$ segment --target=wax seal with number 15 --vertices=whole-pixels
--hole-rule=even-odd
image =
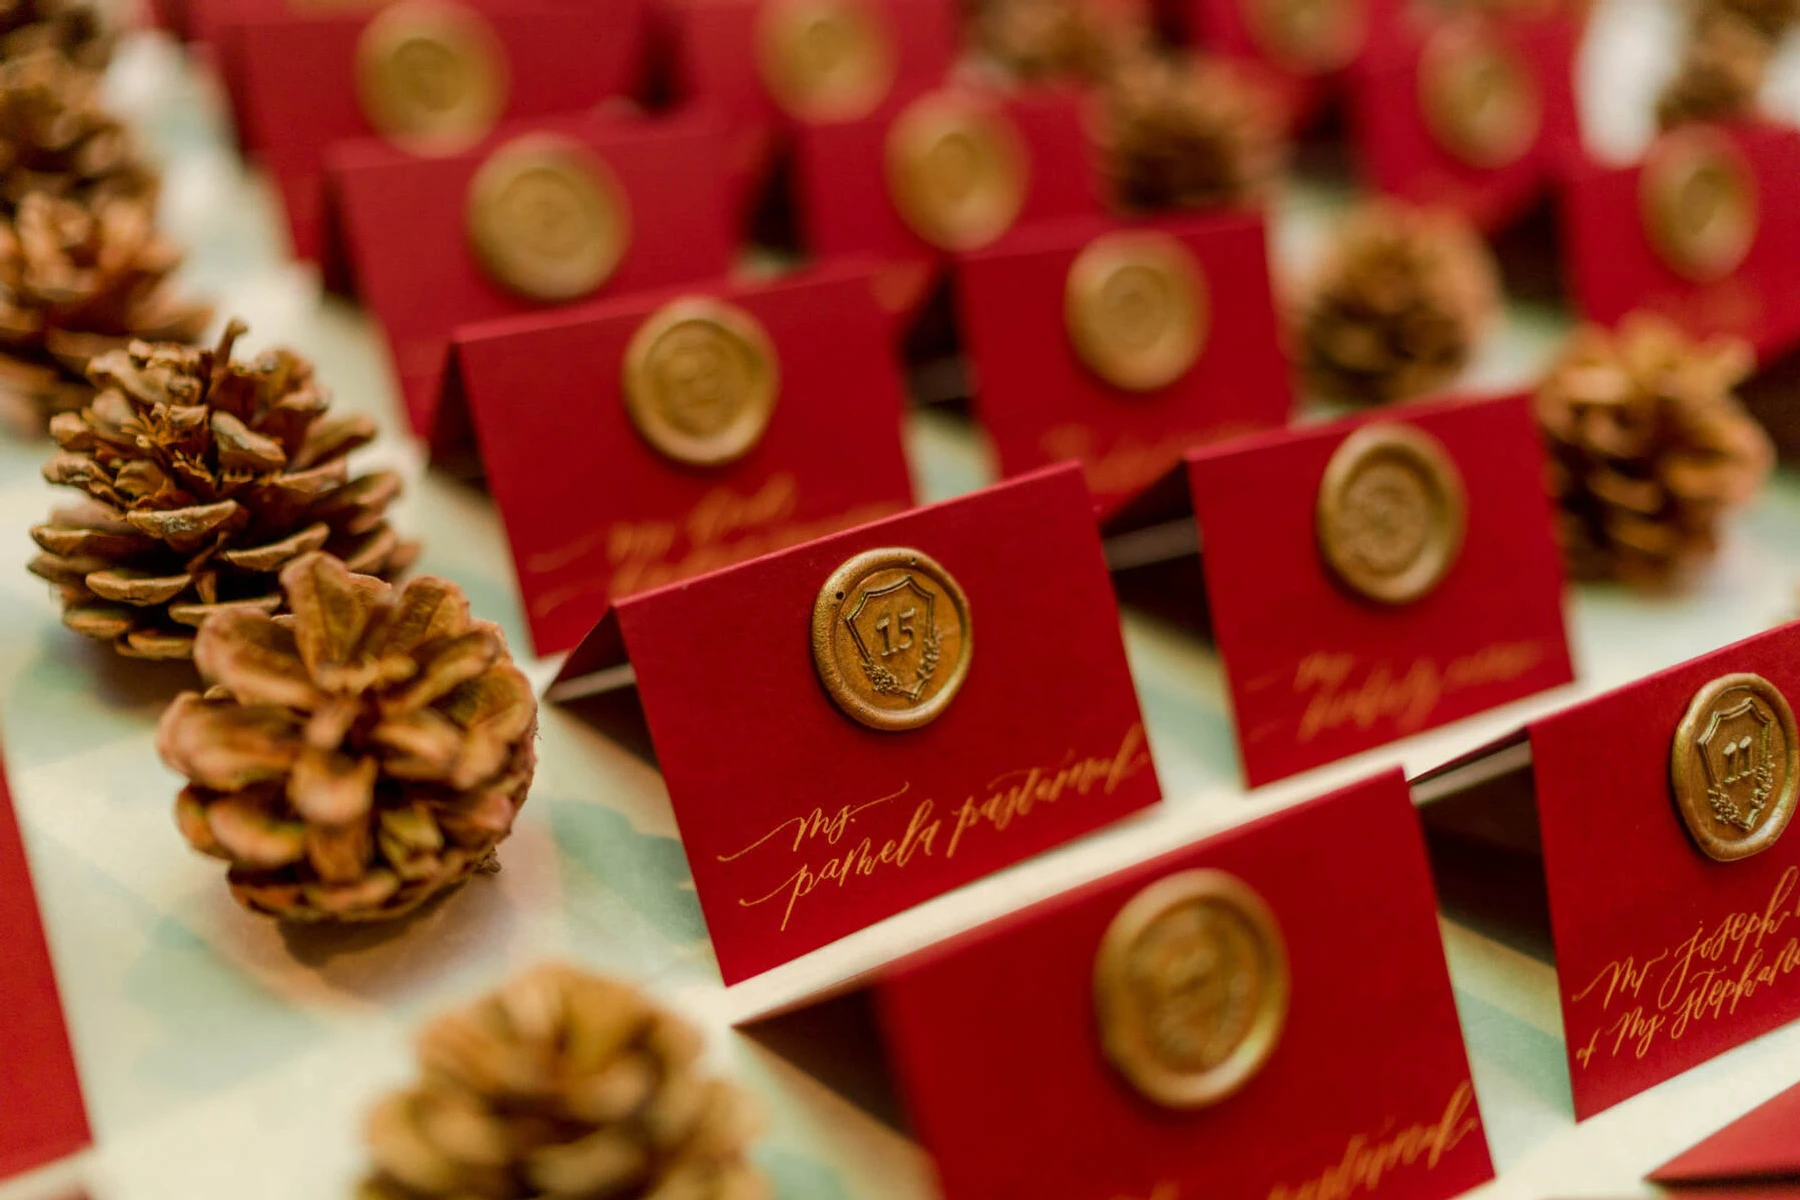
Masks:
[[[958,582],[943,566],[919,549],[887,547],[859,554],[846,561],[824,582],[815,602],[811,633],[815,669],[829,697],[844,713],[867,727],[887,731],[914,729],[937,719],[956,696],[968,674],[972,650],[969,604]]]
[[[1754,173],[1738,147],[1722,131],[1702,126],[1690,126],[1666,134],[1650,149],[1640,179],[1640,205],[1647,234],[1657,253],[1673,271],[1696,283],[1714,282],[1734,272],[1748,256],[1758,231],[1758,189]]]
[[[1518,161],[1536,143],[1544,118],[1543,98],[1536,77],[1515,50],[1489,36],[1481,26],[1457,24],[1443,28],[1426,44],[1420,59],[1418,85],[1421,111],[1432,136],[1451,154],[1471,166],[1497,170]]]
[[[758,443],[772,416],[780,384],[776,348],[761,324],[741,307],[707,297],[685,297],[665,305],[639,325],[626,350],[623,367],[623,396],[633,423],[647,442],[669,458],[692,465],[711,466],[739,459]]]
[[[924,240],[943,250],[975,250],[994,241],[1011,227],[1023,205],[1028,184],[1028,154],[1018,133],[1005,114],[972,97],[941,91],[921,97],[900,113],[889,129],[886,144],[886,174],[890,196],[903,221]]]
[[[1466,500],[1461,475],[1436,438],[1413,426],[1379,422],[1357,430],[1342,442],[1327,464],[1317,497],[1316,530],[1321,553],[1335,576],[1349,589],[1379,603],[1402,604],[1419,599],[1438,585],[1460,554],[1466,523]]]
[[[1084,247],[1070,268],[1065,289],[1065,323],[1070,339],[1082,361],[1104,380],[1126,390],[1147,391],[1168,386],[1194,365],[1206,340],[1209,311],[1205,283],[1198,264],[1182,244],[1166,234],[1148,231],[1104,234]]]
[[[1671,744],[1671,780],[1678,807],[1698,847],[1712,859],[1730,862],[1768,850],[1780,837],[1793,817],[1800,790],[1800,749],[1794,714],[1784,694],[1763,676],[1743,673],[1722,676],[1703,687],[1691,700]]]
[[[1095,961],[1094,998],[1102,1045],[1109,1062],[1145,1097],[1164,1107],[1189,1109],[1217,1104],[1245,1086],[1272,1056],[1285,1023],[1292,988],[1286,950],[1275,916],[1261,897],[1235,876],[1216,870],[1191,870],[1169,875],[1145,887],[1123,906],[1104,933]]]
[[[411,153],[434,155],[455,153],[475,144],[491,131],[507,105],[508,74],[504,47],[486,20],[471,8],[445,0],[401,0],[377,14],[361,32],[355,53],[358,96],[365,116],[377,132]]]
[[[549,302],[569,301],[592,293],[609,278],[623,257],[629,238],[629,207],[623,191],[608,167],[582,143],[560,134],[525,134],[499,147],[483,162],[470,185],[467,203],[467,229],[481,264],[495,281],[527,298]]]
[[[765,0],[756,25],[757,60],[765,87],[779,106],[792,116],[813,121],[847,121],[867,115],[889,94],[897,68],[891,35],[873,0]]]

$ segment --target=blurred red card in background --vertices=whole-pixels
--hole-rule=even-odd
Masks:
[[[955,260],[957,306],[974,377],[976,411],[998,454],[1002,474],[1013,475],[1070,458],[1081,461],[1097,506],[1104,511],[1168,473],[1189,446],[1286,424],[1293,392],[1274,307],[1263,216],[1256,212],[1172,217],[1126,225],[1102,219],[1037,226]]]
[[[1800,1190],[1800,1085],[1782,1093],[1661,1166],[1647,1177],[1650,1181],[1666,1187],[1686,1187],[1690,1185],[1737,1185],[1744,1188],[1785,1182]]]
[[[1350,71],[1392,36],[1403,15],[1398,0],[1156,0],[1165,17],[1193,45],[1237,61],[1263,82],[1288,114],[1292,125],[1305,125],[1343,85]]]

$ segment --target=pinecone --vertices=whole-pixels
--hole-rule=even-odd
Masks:
[[[1684,47],[1680,66],[1659,97],[1657,113],[1660,126],[1665,130],[1686,122],[1738,120],[1753,115],[1773,51],[1771,43],[1740,18],[1720,13],[1697,23]]]
[[[464,593],[446,580],[423,575],[399,590],[317,551],[289,562],[279,576],[291,615],[276,617],[246,608],[218,613],[202,625],[194,653],[209,692],[179,695],[160,720],[156,746],[165,763],[191,781],[176,801],[177,823],[194,849],[230,862],[232,894],[251,910],[289,921],[365,921],[398,917],[479,870],[498,870],[495,848],[508,834],[534,774],[537,706],[530,684],[511,661],[497,626],[471,619]]]
[[[385,1098],[370,1115],[367,1134],[376,1169],[360,1190],[360,1200],[517,1200],[563,1198],[626,1200],[765,1200],[771,1192],[744,1154],[757,1122],[748,1100],[727,1083],[697,1074],[703,1043],[699,1032],[628,985],[561,965],[544,965],[525,973],[468,1009],[444,1015],[427,1027],[419,1042],[422,1082]]]
[[[1800,0],[1696,0],[1693,15],[1697,25],[1718,14],[1732,17],[1742,22],[1768,41],[1778,40],[1800,23]]]
[[[1558,534],[1572,575],[1581,578],[1612,578],[1651,588],[1675,584],[1715,553],[1721,517],[1753,496],[1771,469],[1774,456],[1769,439],[1732,392],[1754,364],[1748,346],[1728,338],[1697,344],[1664,318],[1634,313],[1614,333],[1592,326],[1579,331],[1536,393],[1535,410],[1548,447],[1552,491],[1558,502]]]
[[[10,61],[39,50],[47,49],[59,53],[73,64],[89,71],[100,71],[108,65],[114,46],[114,32],[106,18],[91,0],[0,0],[0,61]]]
[[[983,58],[1013,80],[1032,83],[1058,79],[1094,80],[1105,73],[1123,43],[1135,40],[1144,33],[1137,23],[1114,13],[1091,0],[982,0],[974,14],[975,42]]]
[[[1148,51],[1124,57],[1109,75],[1098,133],[1100,153],[1116,199],[1132,209],[1196,208],[1257,202],[1270,193],[1284,166],[1287,153],[1282,119],[1275,99],[1240,68],[1224,60],[1193,56],[1171,56]]]
[[[142,198],[102,198],[95,207],[41,193],[25,196],[11,222],[0,220],[0,415],[18,430],[41,435],[52,414],[78,410],[95,394],[85,372],[92,359],[138,338],[188,343],[198,338],[211,318],[210,307],[180,300],[167,280],[180,261],[180,251],[154,231],[152,205]]]
[[[1297,340],[1302,369],[1316,390],[1335,399],[1366,404],[1386,402],[1421,395],[1452,381],[1470,360],[1479,338],[1498,308],[1498,272],[1490,251],[1466,220],[1446,211],[1408,209],[1394,204],[1377,204],[1350,217],[1310,288],[1299,315]]]
[[[143,159],[127,129],[98,103],[98,75],[74,66],[55,52],[42,51],[17,59],[0,59],[0,215],[9,215],[25,196],[38,192],[67,198],[92,206],[103,197],[124,197],[153,202],[159,185],[156,171]]]
[[[139,342],[96,358],[89,373],[100,391],[85,410],[54,416],[49,429],[62,450],[44,466],[44,478],[88,494],[31,531],[42,551],[29,568],[61,589],[66,626],[136,657],[185,658],[192,654],[194,630],[209,614],[234,609],[273,613],[283,607],[274,574],[292,558],[322,548],[344,559],[354,571],[386,577],[404,569],[417,551],[390,528],[384,513],[400,489],[400,478],[390,470],[350,478],[347,454],[374,438],[376,427],[368,417],[323,418],[329,400],[306,361],[288,351],[267,352],[248,363],[231,362],[232,344],[245,327],[233,321],[215,351]]]

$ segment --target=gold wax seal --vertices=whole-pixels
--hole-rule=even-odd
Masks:
[[[1488,169],[1504,168],[1524,156],[1536,142],[1543,123],[1544,108],[1540,85],[1527,63],[1514,50],[1466,25],[1444,27],[1427,43],[1421,57],[1418,78],[1419,100],[1427,128],[1445,150],[1471,166]]]
[[[504,47],[485,19],[472,9],[448,0],[401,0],[378,13],[361,32],[356,49],[356,70],[359,98],[364,114],[375,130],[407,151],[422,154],[451,154],[475,144],[492,129],[505,108],[508,76]]]
[[[1759,219],[1758,185],[1749,163],[1725,134],[1703,126],[1690,126],[1664,135],[1651,150],[1640,177],[1640,204],[1646,231],[1655,250],[1675,272],[1695,282],[1713,282],[1728,275],[1744,262],[1756,237]]]
[[[624,399],[631,419],[648,443],[673,460],[707,467],[733,461],[757,445],[771,418],[779,388],[779,369],[775,346],[757,319],[741,308],[717,299],[688,296],[665,305],[639,325],[627,348],[623,366]]]
[[[615,271],[629,240],[629,205],[611,171],[582,143],[558,134],[536,133],[521,136],[495,149],[481,165],[469,187],[466,218],[469,236],[482,265],[497,282],[528,298],[550,302],[568,301],[595,291]]]
[[[1766,850],[1779,839],[1793,816],[1800,787],[1800,746],[1793,712],[1783,693],[1759,674],[1739,673],[1717,678],[1695,693],[1678,727],[1671,748],[1671,776],[1676,803],[1696,843],[1711,859],[1736,862]]]
[[[1166,234],[1145,231],[1111,233],[1096,238],[1079,253],[1070,268],[1065,289],[1065,325],[1081,360],[1103,380],[1128,390],[1145,391],[1166,387],[1192,367],[1206,341],[1210,305],[1203,276],[1193,257],[1181,243]]]
[[[1241,0],[1243,20],[1251,39],[1263,53],[1283,67],[1301,74],[1322,74],[1345,68],[1356,58],[1367,41],[1369,20],[1368,0]]]
[[[1028,154],[1016,130],[1003,114],[970,98],[944,91],[919,98],[900,114],[889,129],[886,144],[886,176],[891,197],[904,222],[926,241],[944,250],[973,250],[994,241],[1012,225],[1023,205],[1028,183]]]
[[[1291,987],[1285,944],[1273,913],[1259,895],[1235,876],[1216,870],[1191,870],[1169,875],[1145,887],[1121,908],[1102,938],[1095,965],[1095,1001],[1103,1049],[1114,1067],[1144,1096],[1163,1107],[1191,1109],[1216,1104],[1240,1090],[1270,1059],[1285,1024]]]
[[[812,618],[812,646],[816,670],[829,696],[845,713],[865,726],[879,730],[904,730],[919,727],[937,718],[952,701],[968,674],[972,645],[969,607],[961,587],[945,568],[920,550],[887,547],[859,554],[846,561],[826,580],[817,597]]]
[[[1453,565],[1461,549],[1466,523],[1465,493],[1457,467],[1437,440],[1416,427],[1389,422],[1364,426],[1344,440],[1329,460],[1318,492],[1316,522],[1321,555],[1338,579],[1355,592],[1381,603],[1404,604],[1431,592]]]
[[[756,24],[756,48],[760,72],[768,93],[785,112],[801,119],[819,121],[847,121],[869,114],[887,95],[895,78],[896,60],[891,37],[881,15],[869,0],[765,0]]]

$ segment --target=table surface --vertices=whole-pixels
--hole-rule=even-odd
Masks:
[[[401,930],[287,934],[231,903],[217,864],[188,852],[170,817],[177,782],[155,757],[152,730],[162,702],[189,679],[185,669],[118,662],[62,629],[47,589],[22,569],[32,550],[24,531],[56,498],[38,476],[43,446],[0,442],[0,518],[0,694],[5,751],[99,1143],[76,1167],[95,1198],[342,1195],[362,1170],[361,1115],[380,1092],[411,1077],[411,1036],[421,1020],[548,956],[638,978],[711,1031],[715,1059],[765,1099],[770,1127],[757,1153],[784,1197],[831,1200],[933,1197],[930,1165],[917,1146],[730,1028],[732,1019],[862,970],[889,952],[1147,854],[1307,798],[1396,762],[1419,771],[1516,727],[1523,719],[1735,640],[1794,615],[1800,570],[1800,480],[1782,473],[1737,524],[1716,568],[1689,594],[1653,600],[1602,587],[1574,590],[1569,605],[1579,684],[1247,795],[1240,786],[1221,668],[1214,648],[1194,635],[1127,614],[1127,645],[1167,799],[1147,815],[947,896],[738,989],[722,988],[657,771],[552,706],[543,714],[541,770],[495,879],[478,881]],[[147,33],[128,42],[107,86],[166,164],[166,224],[192,248],[186,278],[252,324],[252,346],[285,342],[315,357],[340,406],[375,413],[394,436],[369,454],[400,466],[411,480],[399,519],[428,545],[421,569],[455,578],[519,648],[528,644],[501,528],[481,495],[424,472],[417,449],[398,435],[399,411],[377,332],[356,308],[321,296],[315,274],[286,260],[268,186],[242,168],[225,135],[216,85],[169,40]],[[1800,1079],[1800,1025],[1770,1034],[1579,1126],[1573,1120],[1552,968],[1446,920],[1443,932],[1499,1179],[1480,1194],[1525,1198],[1641,1195],[1647,1169]],[[1652,0],[1602,2],[1581,64],[1584,117],[1597,150],[1627,155],[1650,134],[1650,96],[1671,62],[1674,18]],[[908,447],[922,497],[942,499],[993,477],[980,437],[955,419],[920,411],[908,419]],[[1567,325],[1556,312],[1514,310],[1470,374],[1472,384],[1501,386],[1531,379]],[[1283,268],[1304,262],[1342,197],[1303,190],[1281,205],[1277,242]],[[1800,59],[1778,70],[1770,103],[1800,111]],[[63,1185],[62,1169],[0,1187],[7,1198]],[[528,664],[541,682],[555,663]]]

